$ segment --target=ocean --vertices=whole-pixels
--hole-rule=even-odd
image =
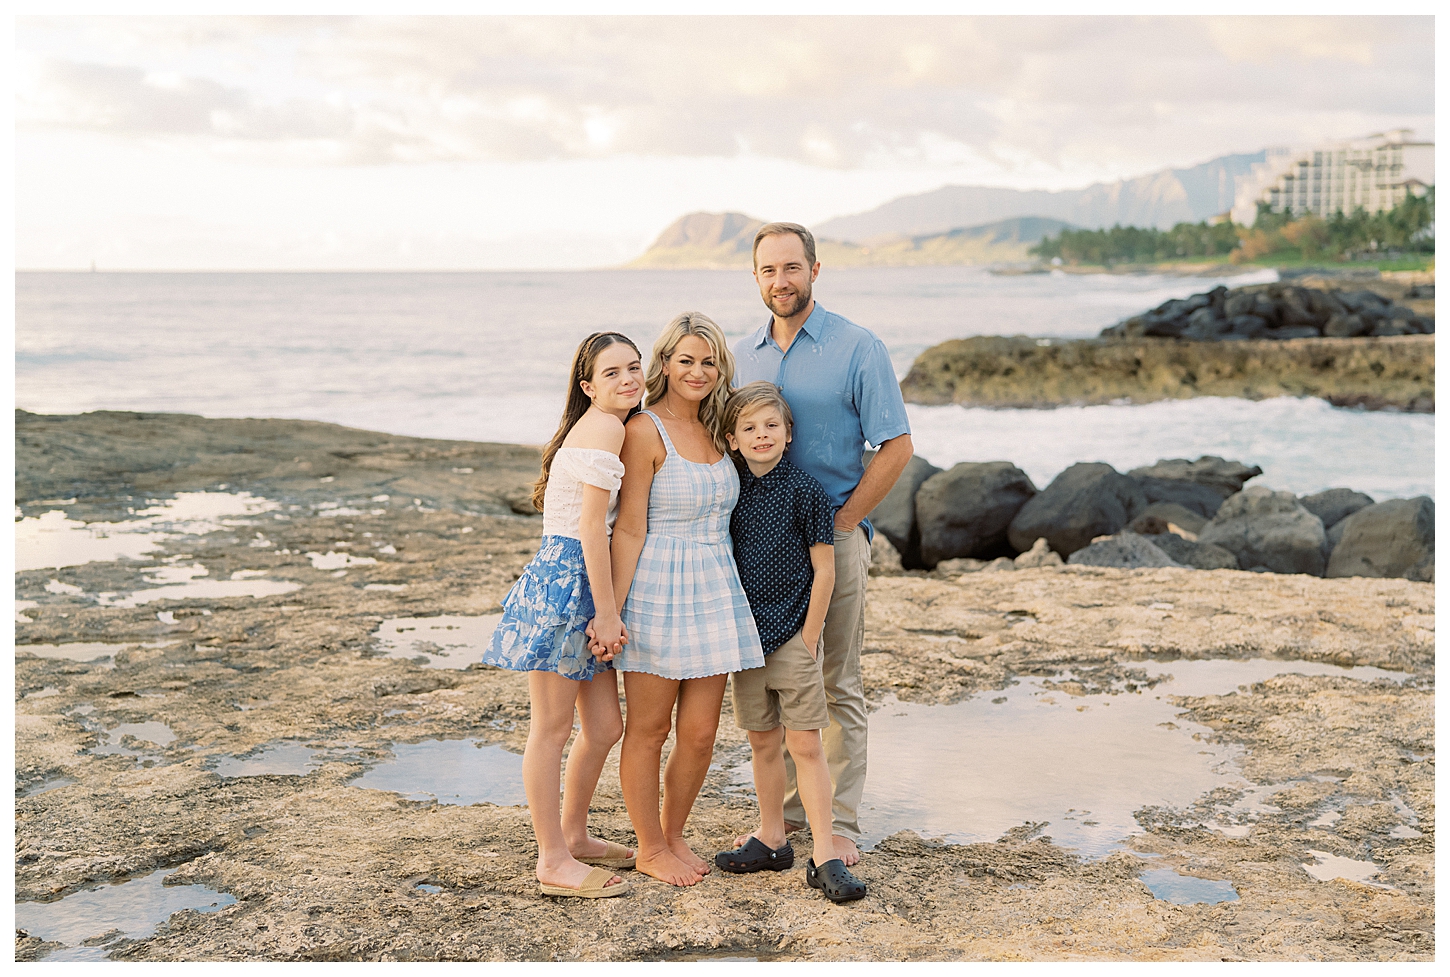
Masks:
[[[763,324],[767,314],[748,273],[723,271],[612,271],[405,273],[16,273],[16,406],[40,413],[71,413],[102,409],[183,412],[213,417],[275,417],[319,420],[403,435],[538,444],[551,436],[561,410],[570,356],[580,337],[602,328],[622,330],[647,352],[659,330],[678,312],[699,309],[718,321],[732,342]],[[1075,461],[1105,461],[1122,470],[1166,458],[1215,454],[1264,468],[1257,483],[1302,494],[1340,485],[1380,498],[1433,495],[1433,416],[1338,409],[1316,399],[1202,399],[1144,405],[1022,410],[909,406],[917,454],[944,468],[961,461],[1013,460],[1040,488]],[[1223,279],[1150,275],[1068,275],[994,276],[977,267],[825,270],[815,287],[817,301],[878,333],[902,376],[920,351],[946,339],[988,334],[1084,339],[1134,312],[1223,283],[1231,286],[1273,280],[1272,270]]]

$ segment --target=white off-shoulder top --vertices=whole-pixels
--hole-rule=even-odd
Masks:
[[[590,484],[609,491],[609,503],[606,518],[606,530],[611,532],[617,515],[619,490],[625,469],[618,456],[604,449],[561,447],[554,455],[544,497],[543,534],[579,539],[584,484]]]

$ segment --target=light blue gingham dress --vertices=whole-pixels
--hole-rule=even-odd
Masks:
[[[621,616],[630,640],[613,664],[620,671],[644,672],[679,680],[723,674],[763,666],[764,656],[756,626],[740,582],[729,531],[730,516],[740,493],[739,476],[728,454],[713,464],[694,463],[680,457],[658,416],[645,411],[659,430],[668,456],[654,476],[649,499],[647,535]]]

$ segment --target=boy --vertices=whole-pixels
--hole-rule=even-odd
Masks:
[[[807,865],[807,882],[835,903],[865,897],[866,888],[837,855],[832,834],[832,785],[819,731],[829,725],[821,662],[821,632],[834,585],[833,506],[820,483],[782,458],[791,437],[792,414],[777,386],[760,380],[732,393],[723,416],[727,442],[741,472],[741,495],[731,517],[731,532],[740,579],[760,634],[766,665],[732,675],[732,697],[737,726],[748,731],[761,826],[737,849],[716,854],[715,865],[733,874],[791,868],[795,853],[787,841],[783,809],[786,775],[782,745],[795,761],[800,794],[812,832],[814,852]]]

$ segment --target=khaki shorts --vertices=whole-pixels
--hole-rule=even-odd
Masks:
[[[814,660],[799,631],[766,657],[764,666],[732,674],[731,678],[733,707],[737,727],[751,731],[769,731],[782,726],[797,731],[825,729],[830,725],[822,669],[823,654],[819,646]]]

